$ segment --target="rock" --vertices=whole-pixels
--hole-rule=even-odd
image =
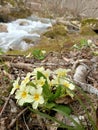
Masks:
[[[86,31],[88,27],[89,29],[88,33],[90,33],[92,31],[96,33],[94,34],[98,34],[98,19],[94,19],[90,18],[89,19],[85,19],[81,21],[81,27],[84,28],[86,27]]]
[[[0,6],[0,18],[1,22],[6,22],[10,21],[15,20],[18,18],[25,18],[31,15],[30,9],[29,9],[26,7],[22,5],[18,6],[20,7],[15,6],[15,7],[12,5],[8,3],[4,4],[6,5]]]
[[[81,27],[80,21],[76,20],[67,20],[63,18],[57,18],[57,20],[56,20],[58,24],[62,24],[62,25],[66,26],[66,30],[70,33],[75,33],[80,31],[80,25]]]
[[[45,36],[50,38],[53,39],[58,36],[66,36],[66,26],[56,24],[56,26],[55,24],[52,28],[48,29],[50,30],[43,34],[45,35]]]
[[[88,18],[90,19],[86,19],[82,20],[81,24],[82,22],[82,26],[86,26],[90,27],[94,30],[98,30],[98,19],[94,19]]]
[[[8,32],[7,29],[7,25],[6,25],[2,23],[0,23],[0,32]]]
[[[40,11],[41,9],[41,4],[36,2],[27,2],[27,6],[31,8],[31,11]]]
[[[10,6],[8,5],[3,5],[5,6],[1,6],[0,9],[0,18],[2,22],[7,22],[8,20],[8,16],[10,13]]]
[[[80,30],[80,34],[85,35],[90,35],[91,36],[96,35],[96,34],[91,27],[84,25],[86,26],[82,26]]]

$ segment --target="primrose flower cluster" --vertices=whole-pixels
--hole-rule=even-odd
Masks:
[[[26,103],[31,104],[33,109],[37,109],[40,106],[45,106],[45,104],[49,101],[53,102],[53,98],[54,100],[57,98],[61,96],[68,95],[72,97],[73,97],[73,94],[70,92],[75,89],[75,87],[72,83],[71,84],[67,78],[66,80],[67,74],[69,70],[64,69],[60,68],[54,71],[49,70],[51,69],[46,69],[45,71],[44,67],[38,67],[40,68],[35,68],[32,73],[27,73],[26,77],[21,81],[19,77],[14,81],[13,86],[13,87],[10,94],[15,94],[15,98],[20,106],[22,106]],[[58,95],[57,93],[58,90]],[[60,90],[59,88],[60,86]],[[54,95],[54,98],[53,97]]]

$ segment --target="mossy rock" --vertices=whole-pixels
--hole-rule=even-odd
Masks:
[[[17,10],[12,10],[10,14],[9,15],[10,18],[14,19],[21,18],[25,18],[31,15],[31,13],[29,9],[21,8],[19,10],[15,9]]]
[[[83,35],[88,35],[93,36],[91,35],[96,35],[96,34],[93,30],[93,29],[88,26],[83,26],[82,28],[81,26],[80,34]]]
[[[85,26],[90,27],[95,30],[96,29],[98,29],[98,19],[84,19],[81,23],[82,27]]]
[[[43,35],[52,39],[56,38],[58,36],[66,36],[66,31],[65,26],[61,25],[54,25],[50,30],[43,34]]]

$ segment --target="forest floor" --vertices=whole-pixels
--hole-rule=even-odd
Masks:
[[[62,68],[71,69],[70,78],[74,80],[75,73],[76,75],[77,75],[75,81],[78,80],[78,81],[83,83],[84,81],[88,88],[88,84],[94,87],[96,91],[90,91],[84,87],[84,91],[88,91],[86,92],[93,105],[95,109],[95,111],[93,111],[93,109],[90,104],[85,97],[80,91],[76,93],[83,102],[86,107],[86,108],[97,126],[98,126],[98,55],[97,46],[93,42],[92,45],[88,46],[82,46],[82,48],[78,49],[74,48],[69,51],[67,51],[63,49],[60,53],[52,51],[53,52],[48,52],[45,56],[43,60],[40,60],[35,57],[31,55],[30,56],[16,55],[4,55],[4,54],[0,56],[0,130],[30,130],[54,130],[58,129],[59,130],[59,127],[54,127],[56,124],[47,119],[44,118],[36,114],[31,112],[25,107],[19,107],[16,103],[16,99],[15,101],[14,95],[10,95],[10,92],[12,88],[12,84],[14,80],[18,77],[25,77],[25,76],[28,72],[32,72],[36,67],[44,66],[46,70],[47,68],[53,71],[58,68]],[[95,130],[95,129],[91,127],[87,121],[86,113],[80,104],[77,99],[74,98],[72,99],[66,96],[66,97],[59,99],[58,98],[57,104],[65,104],[71,107],[73,111],[71,114],[74,115],[77,113],[78,116],[84,116],[85,128],[85,129],[90,130]],[[64,122],[65,118],[65,117],[61,115],[60,114],[59,117],[56,117],[60,119],[60,121]],[[79,67],[82,66],[82,70],[80,70],[79,74],[76,74],[77,72],[77,68]],[[58,116],[56,113],[52,113],[54,117]],[[82,85],[75,82],[77,84],[83,89]],[[85,68],[86,65],[86,70]],[[61,128],[64,129],[66,128]]]

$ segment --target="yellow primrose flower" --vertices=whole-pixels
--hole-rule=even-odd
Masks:
[[[46,78],[50,78],[49,77],[52,72],[50,69],[46,69],[48,70],[44,70],[43,73]]]
[[[91,39],[88,39],[87,41],[88,45],[91,45],[93,43]]]
[[[74,90],[75,89],[75,85],[74,85],[66,80],[62,79],[60,79],[60,84],[61,84],[66,87],[70,89],[70,90]]]
[[[37,89],[33,87],[32,87],[30,91],[31,94],[33,99],[33,104],[32,105],[33,109],[37,109],[37,108],[39,104],[43,104],[44,103],[44,99],[42,95],[42,87],[37,88]]]
[[[69,72],[65,69],[60,68],[54,71],[56,72],[53,73],[57,74],[58,77],[63,77],[67,76],[67,72]]]
[[[44,50],[40,51],[43,53],[41,54],[46,54],[46,51]]]
[[[44,69],[45,71],[44,67],[38,67],[37,69],[36,67],[32,73],[32,75],[36,75],[38,71],[42,73],[43,73]]]
[[[69,95],[72,99],[74,96],[74,94],[70,91],[67,89],[66,91],[67,95]]]
[[[73,93],[70,91],[75,89],[75,85],[74,85],[66,80],[68,80],[60,79],[61,84],[66,87],[69,88],[69,89],[66,89],[67,96],[68,95],[73,98],[74,96]],[[70,90],[69,90],[70,89]]]
[[[47,80],[49,86],[53,86],[52,82],[48,77]]]
[[[33,74],[29,72],[30,73],[27,73],[26,77],[24,79],[21,83],[22,84],[28,84],[26,83],[30,82],[30,76]]]
[[[59,79],[60,78],[56,77],[55,78],[51,80],[51,86],[57,85],[60,84]]]
[[[11,94],[12,94],[16,91],[15,90],[20,88],[19,82],[20,78],[18,77],[13,84],[13,87],[10,93]]]
[[[18,90],[16,91],[15,96],[15,100],[16,98],[18,103],[21,107],[24,103],[31,103],[33,101],[32,98],[32,97],[29,93],[29,91],[30,87],[33,87],[31,85],[29,88],[29,86],[23,86]]]
[[[40,79],[36,81],[38,87],[40,87],[44,85],[46,80],[42,77]]]

